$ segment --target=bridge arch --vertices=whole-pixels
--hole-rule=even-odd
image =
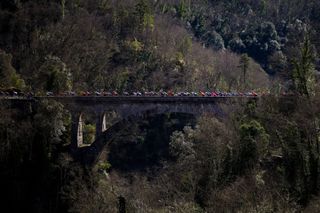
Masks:
[[[100,137],[101,134],[107,130],[107,119],[106,121],[107,117],[106,112],[102,111],[104,112],[100,112],[96,113],[96,138]]]
[[[72,135],[71,140],[71,150],[74,152],[81,148],[89,146],[106,131],[107,131],[110,126],[118,121],[119,121],[114,111],[107,110],[105,111],[92,111],[83,110],[79,111],[72,111],[71,114],[72,127],[71,128]],[[90,138],[94,137],[93,141],[87,141],[88,137],[88,134],[90,134]],[[90,133],[87,132],[88,128],[87,128],[90,124]],[[94,129],[94,135],[92,135],[93,127]]]
[[[74,156],[84,163],[87,164],[94,164],[100,155],[110,138],[114,136],[116,132],[121,130],[122,124],[129,120],[136,120],[153,115],[172,113],[176,113],[193,114],[196,118],[205,113],[211,114],[215,116],[221,117],[225,116],[225,105],[229,103],[225,99],[218,101],[212,101],[204,102],[206,101],[174,102],[165,101],[161,102],[150,102],[146,103],[136,100],[131,103],[123,102],[118,103],[110,102],[87,103],[79,107],[77,104],[69,105],[72,108],[95,116],[96,122],[96,140],[89,146],[83,147],[79,147],[81,144],[81,134],[78,133],[78,128],[81,132],[81,127],[78,122],[84,119],[80,115],[77,122],[72,122],[78,124],[75,129],[79,136],[79,137],[73,133],[76,137],[71,141],[74,141],[72,147]],[[112,121],[108,117],[108,112],[113,112],[119,117]]]
[[[71,123],[72,121],[71,128],[72,135],[71,138],[71,148],[72,150],[76,150],[77,149],[83,145],[83,113],[77,113],[73,112],[72,114],[71,112]]]
[[[102,125],[101,123],[102,127],[101,129],[103,133],[104,132],[107,130],[107,120],[106,122],[107,117],[106,113],[103,113],[102,118]]]
[[[78,112],[71,112],[71,121],[72,123],[71,128],[72,136],[71,141],[71,145],[72,151],[74,151],[82,147],[90,146],[96,139],[97,138],[107,129],[106,124],[106,118],[105,114],[98,114],[100,115],[93,114],[89,112],[84,111],[80,111]]]
[[[93,165],[97,163],[101,158],[102,153],[103,154],[106,149],[117,135],[117,132],[119,132],[122,130],[123,126],[125,126],[128,121],[138,122],[146,118],[157,116],[169,113],[170,114],[178,114],[191,115],[196,119],[202,115],[202,114],[195,112],[175,111],[165,112],[145,111],[144,113],[134,114],[136,115],[127,116],[121,120],[117,120],[114,124],[101,134],[99,138],[95,138],[97,139],[82,153],[84,155],[81,158],[83,163],[89,165]],[[211,114],[213,113],[208,113]]]

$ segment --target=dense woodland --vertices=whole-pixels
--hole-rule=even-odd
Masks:
[[[43,101],[29,108],[11,107],[6,101],[0,101],[0,164],[1,212],[44,212],[214,212],[320,212],[320,96],[319,79],[320,62],[318,54],[320,50],[320,1],[316,0],[154,0],[0,0],[0,90],[15,88],[41,95],[49,91],[59,94],[65,91],[149,91],[153,90],[196,91],[248,91],[252,90],[271,93],[255,101],[243,101],[231,106],[224,106],[228,116],[205,115],[198,118],[184,114],[166,114],[124,122],[121,131],[117,132],[107,148],[108,155],[93,168],[87,168],[72,159],[69,152],[71,122],[69,114],[62,105],[53,101]],[[91,143],[95,128],[87,117],[85,128],[85,141]],[[110,112],[109,127],[117,116]]]

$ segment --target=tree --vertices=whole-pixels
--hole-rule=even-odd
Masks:
[[[264,128],[258,121],[254,120],[250,120],[249,122],[246,122],[240,125],[240,135],[239,150],[238,148],[239,154],[238,164],[239,163],[238,169],[242,172],[247,169],[251,169],[254,168],[257,162],[265,157],[267,153],[267,148],[269,141],[269,136],[266,132]]]
[[[71,90],[72,86],[71,72],[70,71],[67,67],[65,63],[58,57],[52,56],[48,56],[47,58],[46,56],[46,60],[44,63],[40,68],[40,72],[38,80],[40,81],[38,85],[42,85],[42,89],[46,90],[47,91],[52,91],[56,93],[60,93],[64,91],[68,91]]]
[[[246,89],[247,87],[247,73],[249,66],[249,58],[247,54],[243,54],[240,58],[239,65],[239,67],[242,71],[243,84],[243,88]]]
[[[192,23],[191,21],[191,25],[193,29],[194,33],[197,38],[200,38],[205,34],[206,30],[206,21],[204,16],[201,12],[200,14],[198,14],[194,17]]]
[[[0,88],[8,88],[13,87],[19,89],[23,89],[25,88],[25,84],[24,80],[19,77],[21,76],[17,74],[15,69],[14,68],[11,63],[12,59],[12,55],[10,54],[8,54],[0,49]]]
[[[135,7],[135,14],[137,18],[139,28],[143,30],[147,29],[145,28],[151,28],[153,31],[154,25],[154,16],[152,12],[151,7],[148,1],[146,0],[140,0]]]
[[[57,102],[53,101],[43,100],[39,105],[37,113],[34,117],[34,125],[36,136],[41,141],[45,142],[44,146],[48,146],[47,149],[50,150],[56,148],[55,146],[61,142],[61,137],[66,130],[64,120],[66,117],[63,107],[63,105]]]
[[[177,15],[182,19],[185,19],[188,13],[188,8],[187,4],[185,0],[181,0],[177,6],[176,7],[177,11]]]
[[[224,40],[220,34],[215,31],[211,31],[213,32],[209,32],[205,37],[206,37],[206,43],[207,45],[212,47],[214,50],[218,50],[225,49],[224,42]]]
[[[315,79],[314,72],[314,57],[310,39],[307,35],[304,40],[303,45],[300,51],[301,55],[299,59],[294,59],[293,62],[294,69],[293,70],[293,78],[295,89],[295,90],[298,94],[307,96],[308,98],[313,93],[314,89],[314,83]]]

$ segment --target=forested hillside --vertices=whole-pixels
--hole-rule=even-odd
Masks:
[[[198,118],[189,114],[177,113],[145,116],[139,119],[126,119],[111,139],[98,162],[93,168],[84,166],[75,160],[70,153],[72,115],[59,103],[52,100],[37,101],[32,105],[13,105],[0,96],[0,185],[1,191],[0,212],[77,212],[81,213],[102,212],[166,212],[195,213],[228,212],[320,212],[320,93],[319,80],[320,62],[318,54],[320,50],[320,0],[92,0],[0,0],[0,92],[15,88],[27,94],[43,95],[50,91],[58,95],[66,91],[117,91],[121,93],[125,91],[218,91],[235,92],[256,91],[264,95],[257,98],[241,99],[233,105],[223,106],[224,116],[205,114]],[[95,124],[89,115],[83,122],[85,143],[91,143],[95,136]],[[110,110],[107,126],[111,127],[117,118],[116,112]]]
[[[108,90],[161,89],[213,89],[234,90],[243,88],[239,54],[247,54],[251,57],[247,80],[249,88],[268,88],[267,74],[285,81],[290,77],[293,59],[299,55],[300,45],[306,35],[310,36],[315,53],[319,48],[318,34],[319,28],[318,1],[261,0],[247,1],[242,0],[226,1],[192,1],[184,0],[178,1],[82,0],[65,1],[61,0],[44,1],[30,0],[20,1],[2,0],[1,5],[0,36],[1,64],[11,64],[25,82],[27,89],[35,91],[104,89]],[[15,81],[10,85],[24,88],[24,83]],[[15,72],[5,69],[1,72]]]

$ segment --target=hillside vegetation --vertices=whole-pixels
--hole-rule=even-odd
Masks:
[[[320,8],[318,1],[292,1],[286,0],[262,1],[190,1],[186,0],[174,1],[87,0],[17,1],[1,0],[0,23],[1,64],[12,64],[16,71],[25,82],[28,89],[33,91],[96,90],[102,89],[111,90],[123,90],[188,89],[193,90],[208,89],[238,90],[247,87],[252,89],[269,87],[267,73],[282,80],[289,80],[292,68],[292,60],[299,55],[299,47],[307,33],[311,38],[315,53],[319,49],[317,37],[319,17],[316,11]],[[247,54],[251,57],[248,69],[248,79],[242,79],[241,61],[239,54]],[[17,87],[25,87],[21,82],[10,84]],[[242,85],[245,80],[247,85]]]
[[[94,168],[85,167],[74,160],[69,152],[71,137],[71,115],[59,102],[44,100],[26,107],[11,107],[7,101],[0,100],[0,164],[1,212],[150,212],[206,213],[217,212],[319,212],[320,208],[320,90],[318,80],[319,60],[320,0],[159,0],[0,0],[0,91],[16,87],[27,93],[45,94],[48,90],[57,94],[67,91],[149,91],[153,90],[196,91],[251,91],[272,92],[265,96],[250,100],[243,99],[231,106],[224,106],[225,116],[203,115],[196,119],[193,115],[175,113],[149,116],[138,119],[122,121],[120,131],[115,133]],[[90,143],[94,140],[95,124],[89,114],[84,120],[84,143]],[[118,115],[114,112],[108,112],[108,128],[118,121]]]

